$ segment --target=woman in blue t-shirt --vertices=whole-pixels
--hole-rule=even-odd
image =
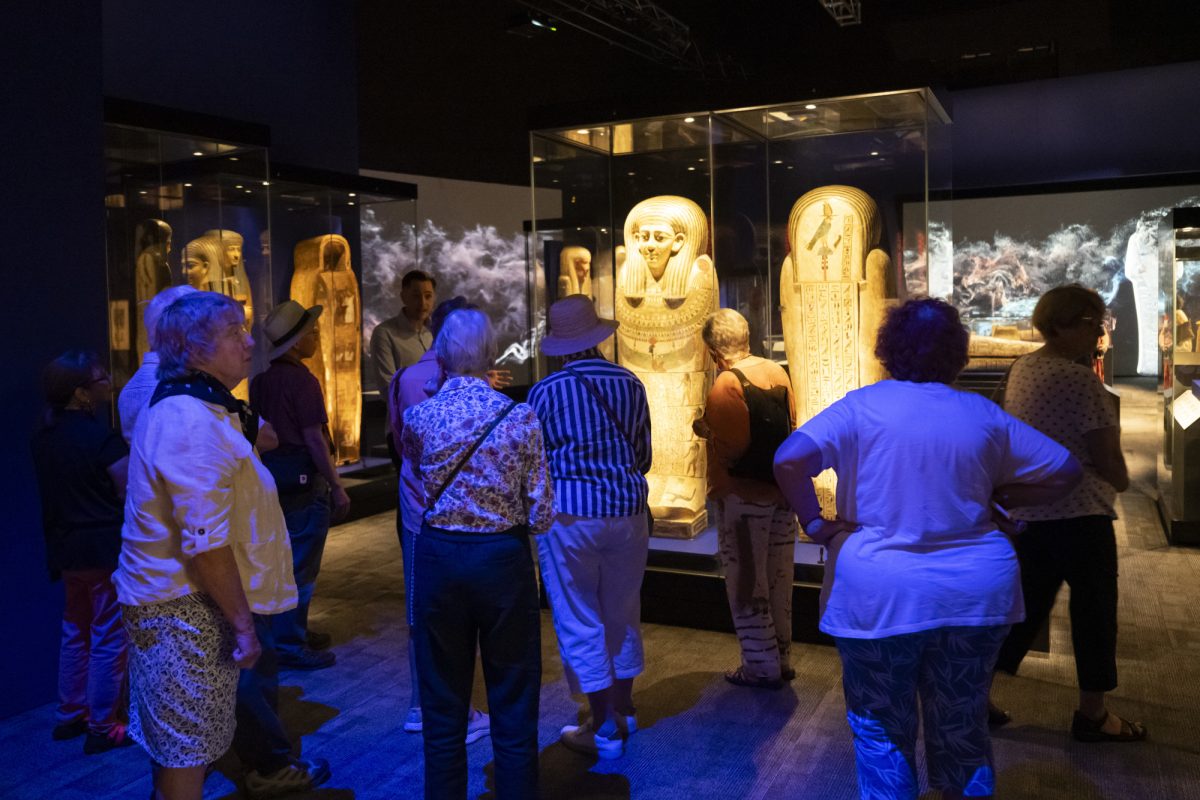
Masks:
[[[64,353],[43,368],[42,385],[48,409],[31,445],[41,497],[48,566],[52,580],[62,579],[66,591],[59,668],[59,702],[53,738],[60,741],[85,734],[84,753],[92,754],[133,743],[125,735],[120,701],[126,669],[126,636],[112,578],[120,550],[129,448],[101,412],[112,403],[111,379],[97,354],[75,350]]]
[[[875,352],[892,378],[855,390],[803,424],[776,452],[776,479],[809,537],[829,548],[819,627],[835,638],[841,658],[848,720],[854,734],[860,791],[863,797],[917,798],[918,790],[914,751],[918,725],[918,697],[924,724],[929,783],[947,798],[993,796],[995,774],[987,725],[987,694],[997,653],[1010,625],[1024,616],[1016,556],[996,509],[1042,502],[1068,492],[1079,480],[1080,466],[1064,447],[1005,413],[988,399],[950,386],[967,361],[968,336],[955,309],[939,299],[912,300],[891,311],[879,331]],[[823,519],[811,478],[830,468],[837,474],[836,517]]]

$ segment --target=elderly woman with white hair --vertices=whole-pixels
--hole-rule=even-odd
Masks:
[[[697,433],[707,439],[709,496],[716,501],[719,552],[725,575],[727,595],[741,650],[741,665],[725,674],[726,680],[738,686],[777,689],[796,675],[790,665],[792,576],[796,520],[773,476],[774,447],[790,433],[796,414],[787,373],[775,362],[750,354],[748,322],[733,309],[720,309],[709,316],[702,329],[702,337],[720,371],[706,400],[704,417],[696,423]],[[764,441],[761,433],[775,429],[776,437]]]
[[[129,735],[147,750],[153,762],[155,797],[165,800],[200,800],[206,768],[230,748],[235,725],[235,692],[240,668],[250,668],[261,653],[251,614],[273,614],[295,606],[296,597],[287,532],[274,483],[255,451],[256,421],[230,391],[248,375],[253,345],[241,306],[228,297],[210,292],[193,292],[177,299],[163,313],[156,328],[159,382],[133,433],[121,554],[114,578],[129,637],[131,692]]]
[[[416,633],[416,651],[424,727],[425,797],[446,800],[467,797],[466,733],[477,645],[481,656],[490,710],[497,799],[535,797],[537,789],[537,727],[540,681],[540,618],[529,535],[547,532],[553,520],[553,497],[539,422],[530,406],[515,402],[491,388],[486,377],[497,352],[488,317],[476,310],[460,309],[447,316],[433,345],[446,380],[435,396],[404,411],[401,450],[425,489],[426,509],[405,578],[411,585],[410,621]]]
[[[149,348],[143,358],[142,363],[122,389],[118,398],[118,408],[122,434],[126,442],[131,442],[137,419],[150,400],[158,383],[157,371],[159,366],[157,325],[164,311],[179,297],[197,291],[187,284],[170,287],[159,292],[148,302],[143,313],[143,324]]]

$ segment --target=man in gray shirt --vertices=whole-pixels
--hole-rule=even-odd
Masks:
[[[433,339],[427,323],[435,303],[436,293],[436,282],[430,275],[418,270],[411,270],[403,276],[401,286],[402,312],[378,324],[371,335],[370,349],[376,377],[376,385],[380,392],[385,394],[391,379],[397,370],[416,363],[431,346]]]

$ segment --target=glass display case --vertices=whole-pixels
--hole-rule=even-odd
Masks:
[[[109,341],[114,387],[119,390],[138,367],[149,346],[141,315],[148,300],[167,286],[185,284],[230,295],[243,305],[255,336],[254,374],[265,370],[271,346],[260,325],[277,302],[289,298],[325,308],[319,326],[321,346],[308,365],[323,387],[337,464],[367,467],[389,463],[385,441],[386,409],[368,347],[375,324],[400,312],[400,278],[416,265],[416,185],[269,163],[266,128],[112,101],[109,115],[120,120],[106,125],[106,198]],[[212,135],[196,136],[130,123],[131,119],[206,130]],[[244,382],[234,393],[245,400],[249,389]]]
[[[306,306],[320,304],[324,311],[318,325],[320,348],[306,364],[322,384],[337,463],[370,467],[388,463],[386,433],[386,387],[372,358],[370,343],[376,325],[400,312],[400,282],[405,272],[416,267],[416,186],[408,183],[335,173],[276,163],[271,165],[270,194],[271,227],[267,241],[276,267],[273,297],[293,299]]]
[[[594,297],[600,314],[620,321],[614,355],[646,382],[651,406],[656,462],[649,476],[655,525],[649,564],[657,582],[683,592],[684,575],[719,576],[716,533],[712,516],[698,512],[684,525],[672,502],[693,513],[704,490],[703,444],[691,431],[714,375],[698,333],[705,315],[717,307],[736,308],[750,323],[752,353],[774,359],[790,371],[803,420],[854,387],[878,378],[869,343],[885,306],[908,293],[951,292],[950,264],[928,258],[931,224],[943,238],[950,236],[949,202],[938,220],[930,221],[930,193],[950,197],[949,118],[929,89],[906,91],[594,124],[564,125],[531,133],[534,217],[527,235],[531,329],[542,329],[547,306],[566,293],[583,290]],[[796,578],[810,586],[820,581],[824,549],[802,538],[796,549]],[[689,598],[694,609],[725,602],[710,589]],[[590,255],[590,284],[576,282],[570,272]],[[555,191],[555,214],[539,215],[538,196]],[[538,358],[535,378],[557,367]],[[824,497],[832,501],[832,482],[825,481]]]
[[[248,322],[259,323],[273,304],[271,263],[268,248],[263,247],[269,227],[267,150],[262,146],[215,138],[190,136],[119,124],[105,126],[106,190],[105,194],[110,357],[115,390],[126,383],[149,348],[141,314],[151,297],[168,286],[186,283],[197,288],[222,292],[236,299],[244,307]],[[256,342],[255,371],[265,366],[266,349],[262,342]],[[234,393],[246,398],[245,382]]]
[[[1159,347],[1162,358],[1162,387],[1164,395],[1164,418],[1162,458],[1158,465],[1159,499],[1169,540],[1173,543],[1200,543],[1200,349],[1197,345],[1197,322],[1200,318],[1200,208],[1176,208],[1164,218],[1159,230],[1160,269],[1159,318]]]

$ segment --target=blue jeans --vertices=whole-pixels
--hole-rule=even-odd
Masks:
[[[278,672],[277,655],[272,630],[272,617],[254,614],[255,629],[261,648],[261,656],[252,669],[240,670],[236,698],[236,725],[233,748],[245,768],[267,774],[282,768],[289,763],[291,747],[288,737],[278,714]]]
[[[306,649],[309,608],[314,591],[329,530],[330,516],[330,501],[326,490],[315,494],[313,500],[303,507],[285,513],[285,520],[291,542],[294,574],[298,595],[297,608],[270,617],[270,622],[278,653],[294,654]]]
[[[416,652],[424,723],[425,797],[429,800],[456,800],[467,797],[466,735],[476,649],[480,651],[490,711],[496,800],[523,800],[536,797],[538,766],[537,728],[541,672],[539,607],[529,540],[524,526],[493,534],[457,533],[424,525],[415,539],[412,597],[416,627]]]
[[[843,684],[849,724],[853,733],[860,795],[863,800],[916,800],[918,793],[915,747],[918,730],[918,695],[924,726],[929,782],[932,789],[960,792],[966,797],[995,795],[995,775],[987,716],[988,693],[996,657],[1010,626],[946,627],[876,639],[835,638],[843,666]]]

